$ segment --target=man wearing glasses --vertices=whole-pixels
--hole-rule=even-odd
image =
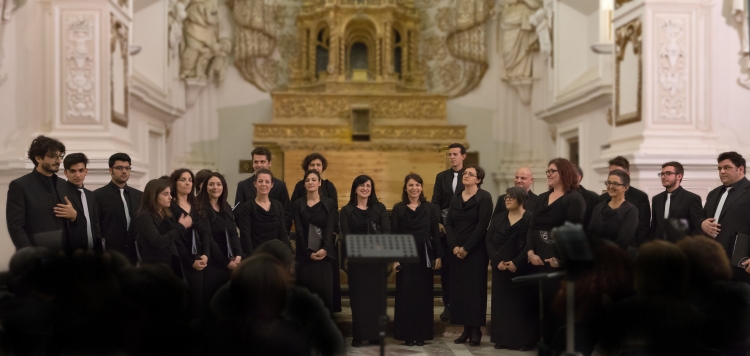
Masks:
[[[99,209],[99,219],[101,226],[101,231],[104,242],[104,249],[114,250],[124,254],[133,265],[138,261],[135,248],[135,230],[131,223],[141,204],[142,192],[127,185],[131,171],[131,159],[126,153],[117,153],[108,158],[109,172],[112,178],[110,183],[94,191]]]
[[[645,242],[649,239],[651,212],[648,195],[644,192],[636,188],[631,185],[625,193],[625,200],[636,206],[638,209],[639,224],[636,233],[636,244],[639,245]],[[608,162],[609,164],[609,171],[618,170],[624,171],[630,176],[629,166],[629,162],[625,157],[617,156]],[[600,195],[600,201],[609,201],[611,196],[606,192]]]
[[[718,172],[722,185],[709,192],[703,211],[701,228],[704,233],[713,238],[723,246],[727,255],[731,261],[734,251],[734,247],[738,240],[750,238],[750,181],[745,177],[746,161],[738,152],[723,152],[718,157]],[[750,274],[740,273],[740,266],[733,266],[735,279],[750,282]],[[745,263],[744,268],[746,272],[750,273],[750,264]]]
[[[77,213],[68,198],[69,192],[65,181],[57,176],[65,151],[65,146],[58,140],[40,135],[32,141],[28,151],[28,157],[33,163],[35,168],[32,172],[12,181],[9,186],[6,207],[6,220],[9,234],[17,250],[28,246],[45,247],[55,250],[59,250],[69,248],[70,231],[76,227],[77,222]]]
[[[658,175],[665,190],[652,198],[652,206],[651,235],[656,239],[667,240],[672,242],[676,242],[677,236],[671,236],[667,232],[668,231],[667,225],[670,219],[675,219],[686,220],[689,224],[689,231],[692,232],[697,230],[703,220],[702,215],[702,200],[698,195],[688,191],[681,187],[681,182],[684,175],[684,168],[679,162],[673,161],[662,164],[661,172]]]

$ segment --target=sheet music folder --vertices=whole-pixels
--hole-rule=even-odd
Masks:
[[[374,262],[382,262],[419,263],[419,256],[413,235],[399,234],[381,234],[359,235],[354,234],[346,236],[345,240],[347,257],[350,263]]]

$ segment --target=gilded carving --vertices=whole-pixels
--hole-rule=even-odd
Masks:
[[[619,9],[619,8],[627,3],[631,2],[633,0],[615,0],[615,9]]]
[[[361,151],[370,152],[441,152],[441,144],[435,144],[385,143],[362,143],[356,142],[354,143],[299,143],[281,144],[280,146],[283,151],[297,151],[320,152],[332,151],[337,152],[363,152]]]
[[[401,100],[387,99],[376,99],[372,100],[371,108],[373,118],[378,119],[405,118],[414,119],[441,119],[446,117],[446,99],[426,99],[410,98]]]
[[[290,125],[278,124],[270,125],[256,124],[254,133],[256,138],[265,139],[273,138],[278,139],[344,139],[351,138],[351,128],[348,126],[322,125],[302,125],[288,124]]]
[[[274,117],[281,118],[349,118],[349,105],[347,100],[342,98],[328,97],[274,97]]]
[[[636,19],[616,29],[615,34],[615,92],[614,115],[615,126],[619,126],[640,121],[642,114],[642,60],[641,56],[642,52],[642,43],[641,39],[642,29],[642,24],[640,19]],[[620,114],[621,89],[621,64],[624,59],[628,42],[632,45],[633,52],[637,58],[638,62],[638,69],[637,100],[637,107],[636,112],[630,113]]]
[[[440,127],[432,126],[418,127],[388,126],[373,126],[371,129],[371,137],[377,139],[400,139],[409,140],[420,139],[443,140],[461,140],[465,139],[465,126],[448,126]]]

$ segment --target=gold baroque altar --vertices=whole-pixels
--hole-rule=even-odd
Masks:
[[[323,0],[305,2],[297,18],[298,49],[292,62],[289,86],[285,90],[272,92],[273,116],[270,123],[255,124],[254,146],[267,146],[275,151],[274,168],[292,190],[303,174],[301,163],[304,157],[311,152],[323,153],[329,163],[324,176],[337,186],[339,207],[348,202],[351,184],[356,175],[367,174],[373,178],[380,200],[389,208],[400,200],[404,176],[412,172],[420,174],[425,182],[425,196],[431,196],[435,175],[446,168],[445,150],[448,144],[455,142],[465,143],[465,125],[449,125],[446,118],[447,95],[426,93],[424,67],[419,55],[420,19],[411,0]]]

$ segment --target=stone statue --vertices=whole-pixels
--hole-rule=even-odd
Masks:
[[[183,38],[183,21],[187,18],[186,5],[187,7],[186,0],[169,0],[169,41],[170,59],[176,57],[181,52],[180,48]]]
[[[740,26],[741,48],[742,61],[744,62],[744,69],[746,70],[750,69],[750,34],[749,17],[748,0],[732,0],[732,14],[736,23]],[[750,75],[745,75],[747,76],[738,78],[738,83],[745,88],[750,89]]]
[[[181,55],[180,78],[189,79],[207,80],[214,77],[222,79],[226,64],[226,57],[231,50],[231,45],[226,45],[228,39],[219,40],[219,8],[215,0],[192,0],[186,8],[187,16],[183,24],[184,28],[184,43]]]
[[[540,7],[535,13],[530,16],[530,22],[535,28],[539,43],[539,49],[544,58],[547,59],[551,55],[552,49],[552,44],[550,35],[551,17],[552,12]]]
[[[501,27],[503,31],[503,44],[502,53],[504,61],[505,73],[503,79],[507,80],[512,83],[517,80],[523,81],[531,78],[532,74],[532,61],[533,57],[531,53],[538,38],[537,33],[531,22],[531,18],[534,13],[542,7],[541,0],[505,0],[501,18]]]

